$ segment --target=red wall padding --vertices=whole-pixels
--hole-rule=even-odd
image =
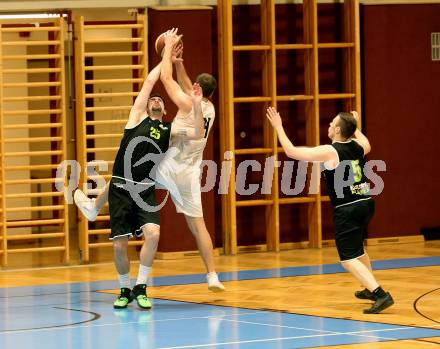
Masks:
[[[371,159],[380,159],[386,161],[387,171],[381,174],[385,184],[384,191],[376,200],[376,214],[370,227],[370,237],[398,236],[419,234],[421,226],[440,226],[440,205],[438,199],[440,192],[439,180],[440,164],[439,160],[440,110],[439,86],[440,80],[440,61],[431,61],[430,32],[440,32],[440,4],[435,5],[410,5],[362,6],[363,75],[363,106],[366,123],[366,130],[372,145]]]

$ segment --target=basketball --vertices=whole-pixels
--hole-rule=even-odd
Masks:
[[[165,45],[165,41],[164,38],[165,32],[163,33],[161,33],[157,38],[155,42],[155,49],[156,53],[162,56],[162,53]]]
[[[165,39],[164,37],[166,32],[163,32],[165,33],[161,33],[156,39],[155,44],[155,49],[156,53],[162,57],[163,53],[163,51],[165,44]],[[178,41],[181,42],[181,40]]]

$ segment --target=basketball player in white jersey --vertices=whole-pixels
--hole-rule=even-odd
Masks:
[[[215,269],[213,255],[213,245],[204,220],[201,199],[200,170],[204,149],[207,143],[207,139],[215,118],[215,109],[210,99],[216,87],[216,80],[211,74],[203,73],[198,76],[196,80],[201,87],[203,95],[202,104],[202,113],[205,120],[205,131],[204,138],[190,141],[184,134],[173,137],[170,141],[170,148],[165,157],[158,167],[156,181],[164,186],[169,190],[178,213],[183,213],[187,222],[188,226],[196,240],[198,247],[207,270],[208,288],[215,292],[223,291],[224,287],[218,279]],[[183,48],[180,42],[181,35],[176,34],[177,30],[170,30],[165,35],[165,47],[163,52],[161,74],[160,78],[168,95],[179,109],[172,123],[182,130],[193,127],[195,120],[188,88],[192,84],[185,70],[181,56]],[[172,78],[173,66],[175,62],[178,83]],[[176,46],[178,54],[173,59],[173,50]]]

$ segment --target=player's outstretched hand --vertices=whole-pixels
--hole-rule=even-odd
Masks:
[[[197,83],[194,83],[192,87],[191,96],[193,103],[193,104],[202,102],[203,94],[201,86]]]
[[[174,28],[167,30],[164,35],[164,39],[165,45],[172,45],[173,40],[175,35],[177,34],[178,28]]]
[[[172,54],[172,62],[175,63],[179,62],[183,62],[183,43],[180,41],[178,44],[173,47]]]
[[[178,28],[173,28],[169,30],[164,34],[164,38],[165,46],[169,46],[174,47],[181,39],[182,35],[178,35],[177,32],[178,32]]]
[[[357,111],[353,111],[349,112],[351,113],[356,121],[357,127],[359,130],[360,120],[359,115]]]
[[[357,111],[353,111],[349,112],[351,113],[357,122],[359,122],[359,115]]]
[[[280,115],[274,107],[268,107],[266,112],[266,116],[270,122],[273,127],[276,128],[280,126],[282,126],[282,120]]]

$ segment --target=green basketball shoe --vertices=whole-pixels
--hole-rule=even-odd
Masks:
[[[135,285],[132,291],[133,294],[137,302],[138,306],[142,309],[149,309],[153,306],[147,296],[146,288],[146,284],[137,284],[139,285]]]
[[[128,288],[121,288],[119,297],[116,300],[113,304],[113,307],[116,309],[123,309],[127,307],[127,305],[133,301],[133,296],[131,290]]]

